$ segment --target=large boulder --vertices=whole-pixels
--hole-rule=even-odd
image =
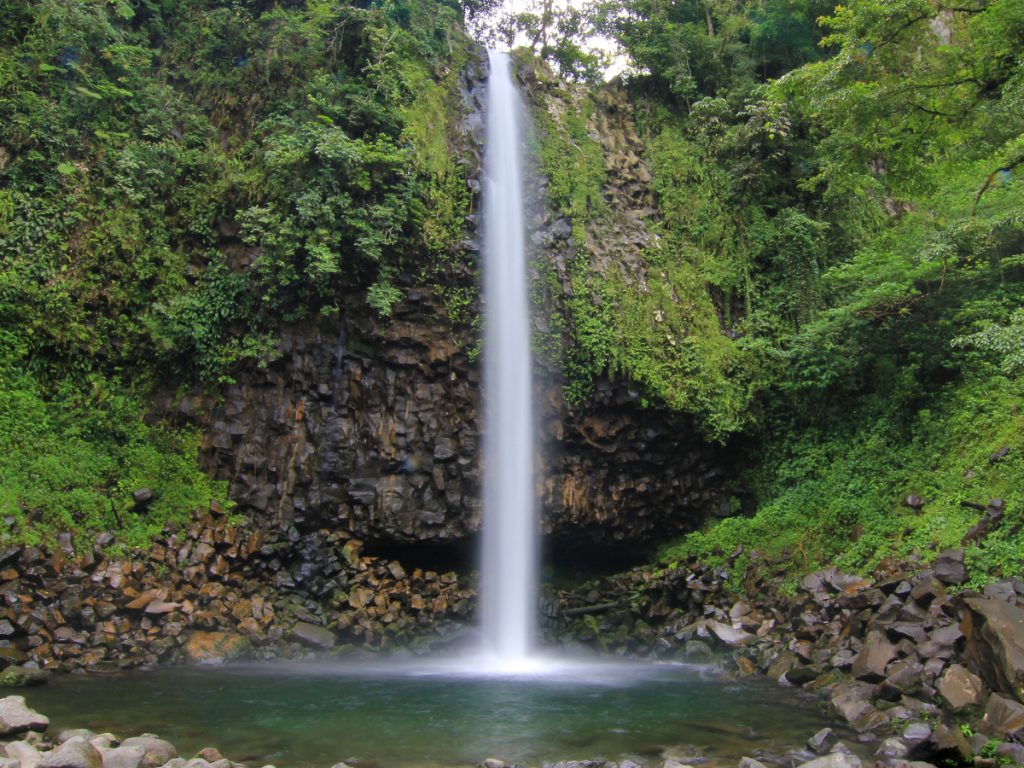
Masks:
[[[937,686],[939,693],[952,710],[957,711],[969,706],[980,705],[984,692],[984,687],[981,679],[962,666],[954,663],[946,671],[939,680]]]
[[[138,746],[122,746],[102,752],[103,768],[141,768],[143,762],[147,754],[145,748]]]
[[[27,707],[24,696],[8,696],[0,700],[0,738],[30,731],[43,731],[49,726],[49,719]]]
[[[189,660],[195,663],[206,664],[218,664],[233,660],[249,658],[252,653],[252,644],[249,638],[239,634],[230,632],[206,631],[194,631],[189,634],[185,644],[185,653]]]
[[[1015,605],[991,598],[972,597],[963,599],[962,604],[960,628],[966,638],[965,657],[970,667],[979,674],[993,690],[1013,695],[1018,701],[1024,702],[1024,610]]]
[[[989,698],[983,720],[983,725],[987,731],[999,736],[1009,736],[1013,737],[1024,734],[1024,706],[1013,700],[993,693]]]
[[[129,738],[122,742],[121,747],[141,747],[145,752],[144,757],[138,768],[157,768],[178,756],[176,749],[172,744],[151,734],[145,734],[141,736]]]
[[[862,768],[862,763],[860,759],[854,755],[841,752],[834,752],[802,764],[799,768]]]
[[[12,666],[0,672],[0,687],[28,687],[41,685],[46,683],[49,678],[49,673],[44,670],[29,667],[19,666]]]
[[[862,648],[853,661],[852,672],[857,679],[873,682],[879,682],[885,678],[887,665],[896,657],[897,653],[895,646],[889,642],[885,634],[876,630],[869,632]]]
[[[104,768],[102,756],[94,746],[84,739],[74,738],[62,744],[52,751],[44,755],[37,768]]]
[[[300,621],[295,624],[292,630],[292,636],[307,645],[325,650],[333,647],[336,641],[336,636],[330,630],[305,622]]]

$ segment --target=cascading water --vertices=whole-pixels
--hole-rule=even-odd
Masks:
[[[534,444],[531,387],[531,365],[523,202],[522,148],[519,132],[525,112],[513,82],[511,62],[506,54],[491,51],[490,57],[484,166],[486,182],[483,205],[484,255],[483,273],[485,320],[484,347],[484,396],[483,485],[484,495],[483,548],[480,597],[484,654],[499,669],[516,669],[528,661],[535,631],[537,552],[532,456]]]

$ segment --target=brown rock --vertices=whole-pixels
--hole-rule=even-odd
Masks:
[[[1024,609],[997,599],[979,598],[964,598],[960,629],[966,638],[964,654],[970,667],[979,671],[983,679],[995,691],[1012,694],[1018,701],[1024,701]]]
[[[852,675],[858,679],[873,682],[878,682],[884,679],[886,667],[896,656],[896,648],[888,641],[883,633],[879,631],[870,631],[865,639],[863,648],[854,659],[852,667]]]
[[[984,693],[984,689],[981,679],[959,664],[952,664],[938,681],[937,688],[940,694],[952,710],[959,711],[966,707],[980,704]]]
[[[1016,737],[1024,733],[1024,706],[1013,700],[994,693],[989,697],[982,723],[988,731],[997,735]]]
[[[228,632],[219,632],[193,631],[188,634],[185,644],[184,649],[187,658],[194,663],[209,664],[217,664],[236,659],[248,658],[252,652],[252,644],[248,637]]]

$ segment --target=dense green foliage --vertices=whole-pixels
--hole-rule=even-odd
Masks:
[[[634,66],[625,81],[636,107],[660,212],[658,245],[644,256],[661,280],[656,284],[617,284],[613,276],[585,286],[598,309],[570,312],[570,330],[588,357],[567,374],[611,370],[635,379],[650,397],[693,414],[708,436],[746,435],[735,442],[756,514],[730,520],[665,549],[668,560],[692,553],[725,560],[739,543],[785,560],[796,570],[834,562],[850,568],[870,567],[883,558],[957,544],[981,514],[960,502],[985,503],[996,496],[1008,500],[1005,522],[970,552],[979,578],[1021,573],[1024,550],[1016,535],[1020,520],[1022,367],[1021,301],[1024,296],[1024,6],[1011,0],[949,5],[938,0],[856,0],[838,7],[806,0],[778,3],[612,0],[595,11],[596,24],[618,40]],[[919,513],[901,505],[909,493],[928,501]],[[1009,447],[1006,458],[989,465],[990,454]]]
[[[418,266],[417,253],[451,256],[467,205],[464,177],[445,141],[457,75],[467,54],[459,7],[417,0],[352,5],[325,0],[291,3],[203,0],[173,3],[87,0],[0,0],[0,320],[5,342],[3,431],[20,452],[6,452],[0,475],[6,511],[18,512],[15,529],[0,533],[29,539],[64,526],[124,528],[124,537],[137,544],[149,528],[131,525],[124,511],[133,485],[145,484],[159,491],[148,521],[174,520],[215,493],[195,468],[196,441],[190,431],[143,423],[152,389],[224,381],[239,362],[266,360],[279,324],[313,314],[342,312],[344,297],[365,296],[365,306],[386,317],[403,295],[395,280]]]

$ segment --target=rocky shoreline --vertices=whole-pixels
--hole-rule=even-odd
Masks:
[[[598,582],[584,592],[561,592],[548,610],[552,634],[615,654],[706,662],[723,656],[736,678],[762,674],[782,685],[812,691],[827,699],[831,713],[858,733],[860,741],[872,747],[879,763],[896,767],[918,759],[940,764],[992,766],[1024,764],[1024,582],[1009,580],[987,585],[981,592],[961,588],[968,580],[962,549],[939,553],[929,567],[917,562],[885,565],[869,578],[832,569],[808,574],[790,596],[771,577],[757,576],[731,590],[728,572],[692,563],[662,570],[641,568]]]
[[[867,578],[830,569],[810,574],[789,594],[764,563],[739,584],[732,584],[726,571],[691,562],[660,569],[642,567],[594,582],[583,589],[548,593],[545,600],[546,631],[550,642],[586,645],[612,655],[705,663],[722,662],[736,679],[760,675],[822,697],[838,722],[858,733],[857,751],[894,768],[913,762],[991,767],[1024,763],[1024,581],[997,581],[978,592],[962,588],[969,578],[962,549],[939,553],[932,562],[889,563]],[[246,531],[215,506],[182,531],[166,531],[148,552],[132,559],[111,556],[109,536],[99,536],[89,551],[75,550],[67,538],[55,549],[11,548],[0,552],[0,686],[42,683],[48,672],[105,671],[168,663],[218,663],[240,659],[292,658],[402,649],[426,653],[464,639],[475,609],[475,585],[471,576],[403,567],[398,561],[365,555],[361,541],[344,532],[321,531],[298,539],[286,529],[275,534]],[[776,762],[791,766],[831,754],[829,737],[818,735]]]

